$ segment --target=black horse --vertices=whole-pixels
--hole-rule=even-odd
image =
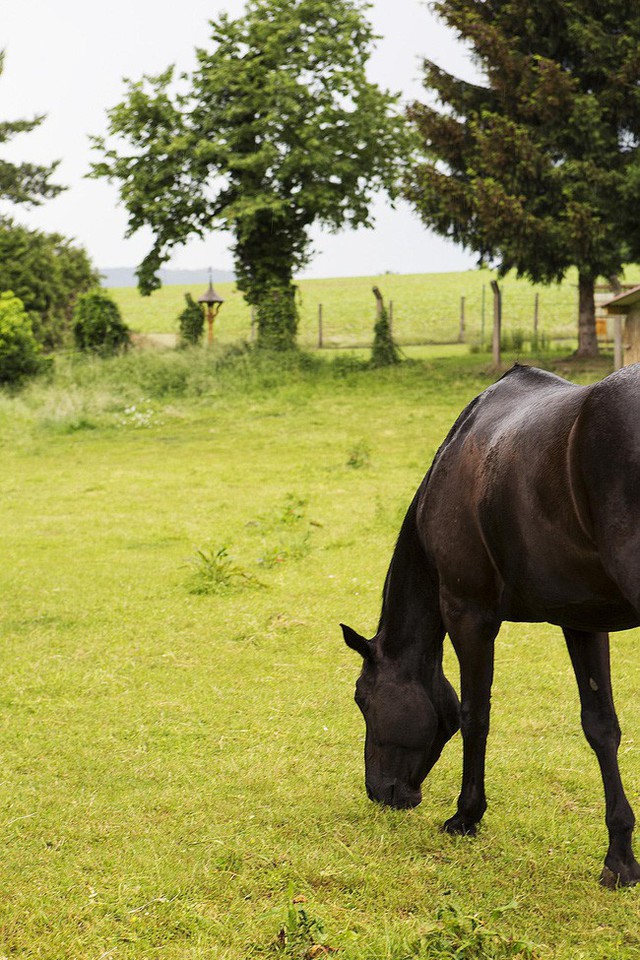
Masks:
[[[609,846],[601,879],[605,886],[632,885],[640,881],[640,867],[633,854],[631,840],[635,819],[621,784],[617,755],[621,735],[611,691],[608,632],[640,626],[640,364],[624,368],[592,386],[576,386],[550,373],[517,365],[464,409],[441,446],[405,517],[385,582],[381,617],[375,637],[370,641],[343,625],[345,642],[364,658],[354,697],[366,720],[365,765],[366,787],[369,798],[401,809],[416,806],[421,800],[421,784],[453,734],[461,727],[463,742],[462,784],[456,812],[443,826],[451,834],[474,834],[486,808],[484,781],[495,639],[502,621],[548,622],[562,627],[579,687],[583,731],[599,762],[604,786]],[[448,632],[460,663],[461,703],[442,671],[443,638]]]

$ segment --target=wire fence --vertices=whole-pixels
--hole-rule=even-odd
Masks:
[[[491,339],[493,319],[493,294],[488,282],[465,292],[435,289],[428,297],[397,296],[385,300],[395,340],[401,346],[464,343],[486,346]],[[574,340],[577,334],[577,290],[569,286],[538,289],[515,283],[501,285],[503,338],[508,343],[513,342]],[[301,303],[299,337],[300,345],[324,349],[351,349],[370,346],[376,315],[373,296],[361,297],[358,307],[352,303],[329,301],[312,305],[307,298]]]

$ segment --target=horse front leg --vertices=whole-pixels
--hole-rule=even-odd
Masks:
[[[612,694],[608,634],[584,632],[565,629],[564,634],[576,677],[580,696],[582,725],[587,741],[597,755],[604,787],[606,808],[605,819],[609,835],[609,847],[600,881],[605,887],[629,886],[640,882],[640,866],[634,857],[631,841],[635,818],[624,791],[620,775],[617,756],[621,735]]]
[[[445,604],[443,612],[447,629],[459,661],[461,682],[461,699],[460,722],[463,744],[463,764],[462,783],[456,812],[443,826],[444,831],[453,834],[474,835],[486,809],[485,780],[485,765],[486,745],[489,729],[491,689],[493,677],[494,653],[494,641],[500,625],[499,621],[486,613]]]

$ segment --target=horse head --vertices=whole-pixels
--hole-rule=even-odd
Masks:
[[[408,671],[406,663],[385,655],[377,638],[368,641],[349,627],[342,625],[345,643],[363,657],[362,671],[356,683],[355,700],[364,717],[366,726],[365,749],[365,786],[370,799],[399,809],[415,807],[422,801],[421,784],[439,757],[445,744],[459,728],[459,700],[438,664],[434,670]]]

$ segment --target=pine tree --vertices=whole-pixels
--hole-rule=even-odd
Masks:
[[[478,84],[460,80],[430,61],[425,61],[425,87],[436,94],[439,105],[413,104],[409,112],[423,143],[424,159],[413,167],[406,180],[406,193],[427,225],[478,253],[480,261],[496,266],[501,276],[512,269],[535,282],[551,283],[560,280],[571,266],[577,267],[579,280],[579,356],[597,354],[593,288],[598,277],[618,276],[625,264],[640,259],[640,219],[634,214],[640,179],[640,5],[624,0],[436,0],[432,7],[471,47],[482,78]]]
[[[0,199],[14,204],[38,205],[45,199],[54,197],[62,191],[64,187],[51,184],[50,179],[58,165],[57,161],[47,167],[29,163],[15,164],[0,158]],[[6,143],[18,134],[32,131],[43,122],[45,116],[37,116],[30,120],[0,121],[0,146]],[[4,51],[0,51],[0,77],[4,67]]]

